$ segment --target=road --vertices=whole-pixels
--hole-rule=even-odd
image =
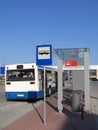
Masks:
[[[37,103],[34,101],[33,101],[29,103],[26,101],[6,101],[4,94],[4,86],[0,86],[0,130],[1,130],[9,124],[13,122],[22,116],[29,112],[33,109],[35,108],[33,107],[39,105],[42,101],[37,102]]]
[[[9,124],[13,122],[22,116],[29,112],[33,109],[34,109],[34,106],[36,106],[36,107],[43,102],[42,100],[37,102],[33,102],[29,103],[25,101],[6,101],[4,94],[4,88],[5,90],[4,86],[1,86],[0,84],[0,130],[1,130]],[[90,84],[91,91],[90,92],[91,102],[93,106],[93,109],[95,116],[96,123],[98,124],[98,81],[91,81]],[[67,84],[66,84],[67,86],[69,85]],[[69,86],[70,88],[70,85]]]

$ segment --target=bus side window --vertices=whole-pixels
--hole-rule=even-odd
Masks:
[[[38,76],[39,80],[43,80],[43,70],[40,70],[39,68],[38,72]]]
[[[38,77],[40,81],[42,78],[41,74],[41,70],[38,71]]]

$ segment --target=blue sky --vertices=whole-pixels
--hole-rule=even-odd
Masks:
[[[98,64],[98,0],[0,0],[0,64],[10,64],[36,61],[36,46],[46,44],[44,45],[50,44],[55,48],[90,48],[90,64]]]

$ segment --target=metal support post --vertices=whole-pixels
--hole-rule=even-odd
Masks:
[[[85,49],[84,54],[84,86],[85,90],[84,88],[85,92],[85,111],[89,112],[90,110],[90,89],[89,76],[89,50],[87,49]]]
[[[59,60],[58,65],[58,109],[59,113],[62,113],[63,107],[62,101],[63,99],[63,90],[62,77],[62,60]]]
[[[45,69],[45,65],[44,67],[44,125],[46,125],[46,76]]]

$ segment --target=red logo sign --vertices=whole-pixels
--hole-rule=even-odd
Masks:
[[[65,62],[65,66],[77,66],[78,65],[78,61],[76,60],[66,60]]]
[[[65,62],[65,66],[71,66],[71,60],[66,60]]]
[[[77,66],[78,64],[77,60],[72,60],[71,66],[72,65],[73,66]]]

